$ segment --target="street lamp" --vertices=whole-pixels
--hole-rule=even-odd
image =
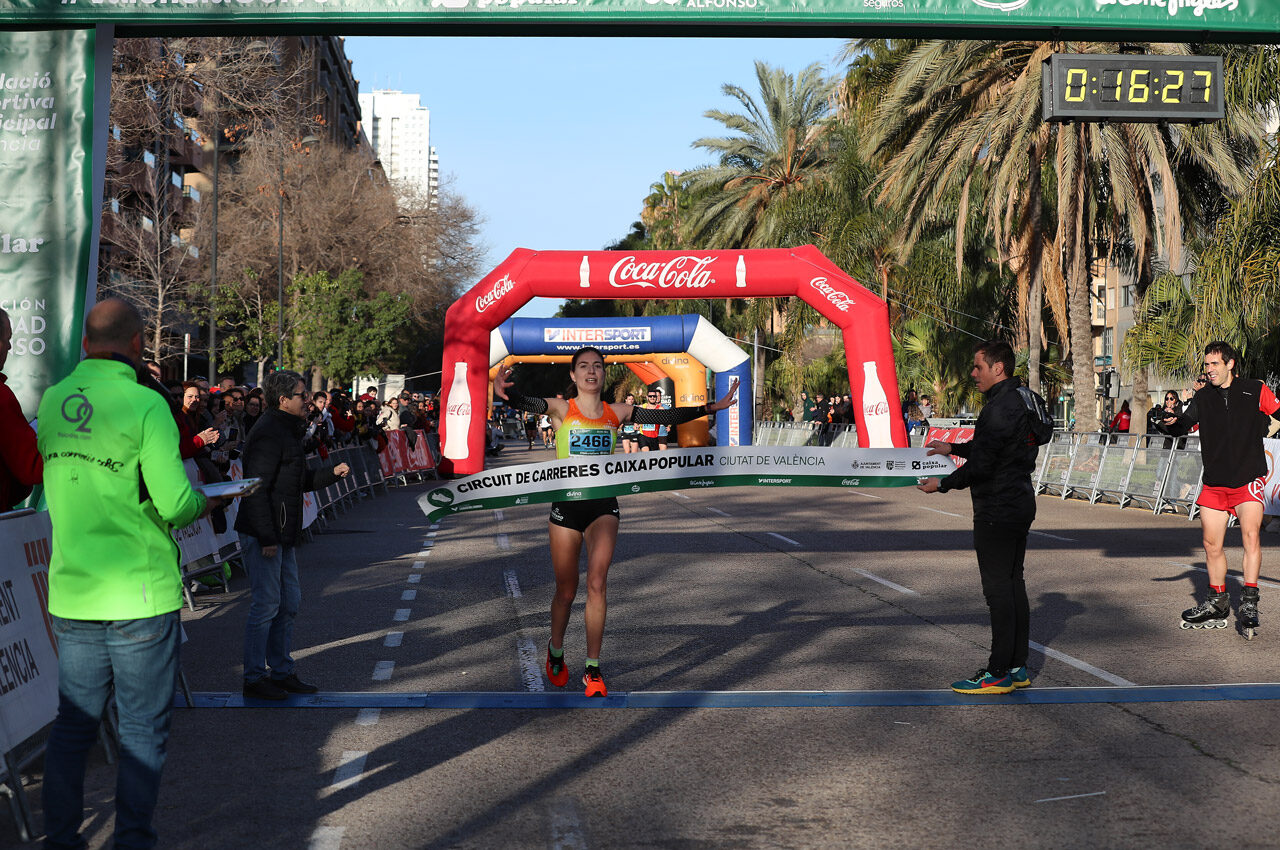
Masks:
[[[282,140],[279,168],[280,183],[279,189],[278,224],[278,340],[277,357],[277,369],[283,369],[284,339],[284,310],[285,306],[283,252],[284,224],[284,148]],[[299,142],[299,147],[307,147],[321,140],[317,137],[309,134]]]

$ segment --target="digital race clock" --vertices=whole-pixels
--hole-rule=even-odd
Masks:
[[[1052,54],[1044,63],[1042,80],[1044,121],[1172,122],[1193,123],[1220,120],[1225,116],[1221,56],[1169,56],[1078,54]]]

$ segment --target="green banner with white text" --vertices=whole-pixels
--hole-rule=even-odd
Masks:
[[[96,252],[98,193],[95,187],[93,148],[96,32],[84,29],[31,32],[0,31],[0,197],[0,307],[9,312],[13,345],[3,370],[28,420],[33,419],[43,390],[68,374],[79,360],[86,294]]]
[[[455,513],[548,502],[605,498],[657,491],[745,486],[794,487],[898,487],[915,485],[921,477],[944,477],[956,468],[947,457],[929,456],[925,449],[866,449],[748,446],[744,447],[708,447],[614,455],[581,456],[555,461],[497,468],[449,482],[419,496],[419,506],[431,521]]]
[[[1213,41],[1232,34],[1243,40],[1268,42],[1280,35],[1280,3],[1275,0],[0,0],[0,21],[33,26],[106,23],[149,27],[208,23],[333,24],[336,33],[360,24],[481,24],[471,32],[481,32],[485,23],[555,23],[569,25],[609,25],[616,31],[630,24],[704,28],[708,25],[863,26],[894,34],[918,32],[941,36],[953,28],[1042,30],[1046,39],[1053,28],[1068,32],[1116,33],[1116,39],[1133,39],[1135,33],[1167,32],[1169,41]]]

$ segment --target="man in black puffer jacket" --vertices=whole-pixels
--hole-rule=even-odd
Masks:
[[[261,478],[261,488],[241,500],[235,527],[239,534],[244,563],[251,582],[251,601],[245,635],[243,696],[260,699],[283,700],[291,693],[314,694],[318,688],[297,678],[291,653],[293,624],[302,598],[294,547],[302,531],[303,492],[324,488],[350,472],[345,462],[329,469],[309,470],[301,443],[306,430],[305,409],[308,394],[302,377],[294,371],[281,371],[268,375],[263,382],[264,397],[275,406],[264,413],[249,433],[241,456],[245,478]]]
[[[1026,668],[1029,645],[1029,604],[1023,572],[1027,538],[1036,512],[1035,493],[1031,478],[1037,455],[1037,444],[1032,435],[1031,412],[1019,391],[1020,382],[1014,375],[1014,353],[1009,343],[989,340],[976,347],[971,375],[986,399],[970,442],[955,445],[936,440],[927,445],[929,455],[944,454],[966,458],[966,464],[943,479],[923,478],[918,488],[928,493],[970,488],[974,515],[974,542],[984,594],[991,617],[992,643],[988,665],[973,676],[953,683],[951,688],[959,693],[1002,694],[1030,684]]]

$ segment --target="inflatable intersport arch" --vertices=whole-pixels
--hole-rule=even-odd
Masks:
[[[841,330],[848,362],[850,386],[857,408],[858,444],[867,447],[907,447],[903,417],[896,415],[899,392],[892,354],[887,304],[838,268],[812,246],[787,249],[749,249],[729,251],[536,251],[519,248],[450,307],[446,314],[442,378],[446,397],[441,429],[443,451],[442,472],[463,475],[480,472],[484,464],[484,412],[489,395],[488,377],[490,334],[533,297],[609,299],[688,299],[798,296]]]
[[[598,348],[611,362],[664,361],[655,364],[662,374],[672,377],[680,385],[675,404],[690,405],[705,403],[705,372],[695,400],[691,396],[690,367],[704,366],[715,373],[715,399],[724,395],[736,378],[740,389],[733,405],[717,416],[717,444],[722,445],[749,445],[753,427],[751,405],[751,373],[749,355],[702,316],[695,315],[645,317],[570,319],[566,318],[534,319],[516,318],[505,321],[491,332],[489,361],[492,366],[509,357],[522,358],[539,355],[570,356],[585,345]],[[685,359],[670,352],[687,352]],[[694,441],[689,445],[706,445],[705,441]]]

